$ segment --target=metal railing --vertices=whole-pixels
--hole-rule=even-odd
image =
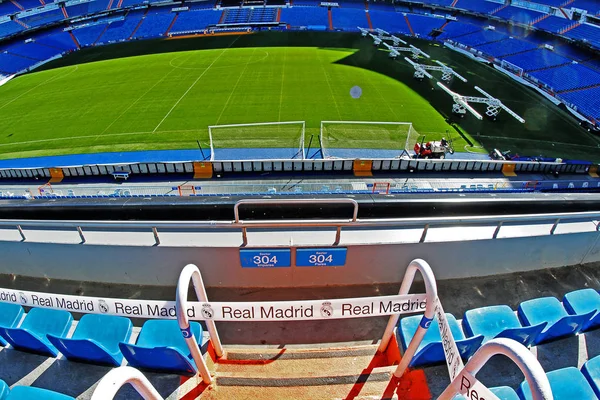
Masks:
[[[144,400],[163,400],[163,398],[144,375],[135,368],[127,366],[121,366],[110,371],[102,378],[92,395],[91,400],[102,400],[113,399],[121,387],[127,383],[131,384]]]
[[[593,222],[598,232],[600,228],[600,212],[558,213],[481,216],[440,217],[436,218],[400,218],[358,219],[358,203],[351,199],[312,199],[292,200],[244,200],[237,202],[234,208],[235,220],[187,221],[71,221],[49,220],[18,220],[14,219],[0,220],[0,227],[17,229],[23,241],[27,240],[26,228],[43,228],[77,230],[82,243],[86,243],[85,229],[115,230],[141,230],[153,233],[156,245],[160,244],[160,230],[193,230],[197,231],[234,229],[241,231],[243,244],[248,245],[247,229],[270,229],[293,228],[299,229],[318,228],[336,228],[336,237],[333,245],[339,244],[343,229],[384,228],[417,228],[422,230],[419,242],[425,242],[428,234],[433,228],[448,227],[466,227],[492,225],[495,229],[488,239],[497,239],[502,228],[514,224],[551,224],[551,228],[547,231],[547,235],[554,235],[558,227],[569,222]],[[249,204],[277,205],[322,204],[346,204],[353,205],[354,209],[352,218],[344,219],[326,219],[304,220],[299,219],[279,220],[240,220],[238,207]]]
[[[505,338],[499,338],[491,340],[483,345],[471,358],[467,363],[464,368],[438,398],[438,400],[450,400],[464,388],[473,389],[470,383],[475,379],[468,379],[474,377],[492,356],[500,354],[506,356],[517,365],[523,374],[529,385],[533,400],[552,400],[553,397],[549,381],[542,367],[539,362],[531,352],[523,345],[514,340]],[[469,380],[469,385],[465,384],[464,379]],[[484,398],[480,394],[478,398]],[[476,398],[472,396],[468,398]]]

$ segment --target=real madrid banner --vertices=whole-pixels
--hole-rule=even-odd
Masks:
[[[190,320],[241,321],[318,320],[323,319],[337,319],[367,317],[423,312],[426,306],[426,294],[411,294],[407,295],[383,296],[346,299],[295,301],[251,302],[188,302],[186,311]],[[176,317],[175,301],[161,301],[88,297],[4,289],[0,289],[0,301],[20,304],[25,306],[49,308],[84,313],[95,313],[131,317],[172,319]]]

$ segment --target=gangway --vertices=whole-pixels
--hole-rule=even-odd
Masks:
[[[492,96],[477,86],[474,88],[486,97],[463,96],[452,91],[440,82],[437,82],[437,85],[453,98],[454,103],[451,111],[463,117],[467,111],[474,115],[477,119],[481,120],[484,118],[468,103],[481,103],[487,105],[486,115],[492,119],[495,120],[502,109],[520,122],[525,124],[525,120],[505,105],[498,99]]]

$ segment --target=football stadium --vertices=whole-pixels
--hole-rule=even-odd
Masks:
[[[0,343],[0,400],[33,399],[449,399],[548,400],[600,399],[600,2],[593,0],[337,0],[0,0]]]

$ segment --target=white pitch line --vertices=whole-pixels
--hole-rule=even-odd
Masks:
[[[162,124],[168,117],[181,101],[197,83],[212,66],[217,61],[221,58],[221,56],[237,41],[237,37],[228,47],[224,49],[221,53],[198,77],[190,86],[186,91],[177,101],[151,133],[155,133]]]

